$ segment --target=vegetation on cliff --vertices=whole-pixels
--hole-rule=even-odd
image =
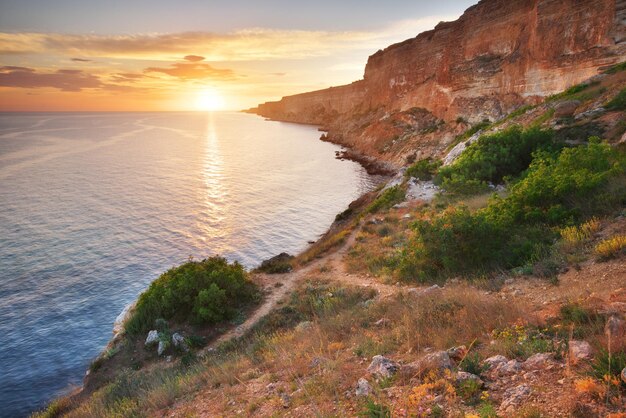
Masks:
[[[213,324],[233,317],[238,310],[258,298],[258,290],[241,265],[237,263],[229,264],[223,257],[214,257],[199,261],[189,261],[164,273],[140,296],[132,316],[125,325],[125,329],[128,334],[137,335],[153,329],[157,319],[173,320],[184,323],[189,322],[196,325]]]
[[[619,207],[626,199],[624,157],[608,145],[594,139],[587,145],[551,153],[545,150],[535,153],[528,169],[519,180],[511,184],[507,195],[502,198],[494,196],[486,207],[473,212],[462,206],[452,206],[440,213],[435,213],[423,220],[418,220],[413,226],[416,233],[399,256],[398,266],[401,277],[425,281],[458,274],[469,275],[490,271],[497,268],[514,268],[536,260],[542,255],[550,252],[550,246],[558,235],[557,228],[579,223],[595,215],[609,213]],[[529,137],[534,139],[515,148],[519,151],[518,164],[503,165],[490,163],[505,147],[494,146],[495,152],[486,151],[482,148],[468,154],[450,168],[451,172],[468,173],[470,183],[479,178],[503,179],[504,173],[519,174],[525,167],[524,158],[532,152],[532,144],[539,143],[545,146],[552,135],[548,132],[532,131]],[[488,137],[493,144],[509,135]],[[457,174],[460,184],[468,181],[464,174]]]

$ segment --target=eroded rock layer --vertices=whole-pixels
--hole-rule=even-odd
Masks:
[[[433,118],[449,122],[461,117],[473,123],[486,118],[495,120],[524,104],[537,102],[542,97],[562,91],[595,75],[601,67],[626,60],[626,0],[483,0],[469,8],[457,21],[440,23],[432,30],[377,52],[368,58],[363,79],[348,85],[285,97],[281,101],[264,103],[253,111],[263,116],[279,120],[325,125],[330,131],[329,139],[352,147],[366,154],[381,158],[380,151],[372,143],[380,140],[380,134],[367,134],[364,130],[373,129],[371,123],[381,118],[418,108],[431,113]]]

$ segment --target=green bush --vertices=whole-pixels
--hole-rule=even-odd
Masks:
[[[134,313],[126,325],[126,331],[131,334],[146,332],[156,326],[156,321],[162,319],[199,324],[213,324],[233,317],[238,310],[258,297],[256,285],[251,282],[242,266],[236,262],[231,265],[222,257],[212,257],[199,262],[189,261],[164,273],[140,296]]]
[[[482,364],[481,356],[477,353],[470,353],[465,357],[459,365],[459,369],[466,372],[479,376],[488,369],[489,366],[485,364]]]
[[[430,157],[419,161],[407,168],[405,175],[408,177],[413,177],[422,180],[427,181],[432,179],[437,170],[441,165],[441,161],[437,160],[433,161]]]
[[[473,213],[464,207],[451,207],[429,220],[419,220],[412,225],[416,233],[399,255],[397,261],[400,277],[422,281],[435,280],[452,275],[483,273],[500,268],[515,268],[534,261],[543,254],[549,254],[550,247],[558,236],[556,227],[574,224],[597,214],[605,213],[619,207],[626,199],[624,187],[624,168],[617,151],[593,138],[588,145],[563,150],[558,154],[542,151],[537,153],[522,179],[510,186],[508,195],[504,198],[493,196],[487,207]]]
[[[520,175],[527,168],[532,160],[532,153],[540,148],[545,148],[552,144],[554,133],[550,130],[545,130],[535,127],[524,130],[518,126],[514,126],[501,132],[482,136],[467,148],[463,154],[452,165],[440,169],[437,181],[442,184],[445,189],[452,189],[458,192],[462,192],[468,184],[471,190],[475,190],[478,185],[486,187],[488,182],[493,183],[500,183],[507,177]]]
[[[607,109],[612,110],[626,110],[626,89],[622,89],[618,94],[618,95],[608,102],[605,106]]]

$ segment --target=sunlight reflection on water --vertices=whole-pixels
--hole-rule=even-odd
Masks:
[[[60,114],[0,114],[0,335],[4,336],[0,349],[0,416],[22,416],[73,384],[79,385],[89,363],[110,339],[112,324],[118,313],[164,270],[185,261],[190,255],[198,260],[217,253],[250,267],[282,251],[296,253],[326,230],[336,215],[363,192],[373,187],[374,180],[355,163],[334,159],[335,145],[318,141],[319,133],[314,127],[266,121],[256,116],[234,113],[118,113]]]

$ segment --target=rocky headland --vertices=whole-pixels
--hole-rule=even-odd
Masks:
[[[93,364],[82,392],[55,401],[40,416],[206,416],[500,417],[626,417],[626,42],[625,33],[626,1],[482,0],[458,19],[370,56],[363,80],[344,86],[293,96],[251,110],[265,117],[286,121],[317,124],[327,131],[322,138],[348,147],[338,158],[359,159],[391,175],[380,189],[362,196],[337,217],[327,233],[300,255],[279,254],[250,273],[219,258],[187,263],[164,274],[134,305],[121,314],[110,346]],[[188,318],[209,319],[200,325],[181,320],[183,310]],[[207,285],[197,293],[196,280]]]

